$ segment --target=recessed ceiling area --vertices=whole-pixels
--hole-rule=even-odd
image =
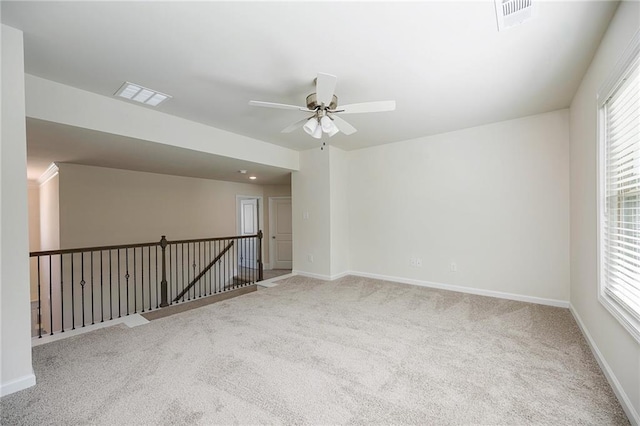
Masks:
[[[127,80],[173,96],[156,107],[158,111],[298,151],[320,147],[323,141],[347,151],[401,141],[552,111],[568,107],[618,3],[611,1],[537,1],[536,17],[506,31],[498,32],[494,0],[475,1],[374,2],[270,2],[115,2],[1,1],[1,22],[24,31],[26,73],[109,97]],[[281,130],[305,116],[303,112],[250,107],[249,100],[305,106],[305,98],[314,90],[314,78],[321,72],[337,75],[337,105],[395,99],[396,111],[349,115],[349,122],[358,132],[314,140],[301,129],[285,135]],[[91,156],[87,150],[98,145],[87,140],[77,153],[61,151],[55,161],[91,162],[177,173],[179,166],[160,162],[152,167],[149,157],[169,159],[169,148],[154,144],[147,147],[162,150],[158,155],[138,155],[140,166],[132,165],[136,148],[128,147],[131,158],[101,145]],[[46,139],[41,123],[29,130],[29,167],[37,153],[80,142],[70,129],[63,130],[68,140],[45,145],[42,140],[32,141],[33,135]],[[173,152],[178,158],[197,162],[179,172],[211,176],[215,167],[201,163],[199,155]],[[124,145],[117,135],[112,143],[104,133],[97,138],[110,146]],[[230,169],[248,168],[235,164]],[[146,146],[141,140],[132,145]]]
[[[290,171],[254,163],[177,147],[90,130],[31,118],[27,118],[27,133],[28,179],[37,180],[49,166],[52,161],[147,172],[171,175],[268,185],[290,185]],[[248,170],[247,174],[237,173],[240,169]],[[248,176],[256,176],[256,180],[250,180]]]

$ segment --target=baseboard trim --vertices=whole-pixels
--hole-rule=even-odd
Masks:
[[[0,398],[5,396],[33,386],[36,384],[36,378],[33,372],[31,374],[27,375],[0,385]]]
[[[312,273],[303,271],[293,270],[292,273],[294,275],[299,275],[311,278],[321,279],[327,281],[332,281],[352,274],[348,271],[333,275],[328,275]]]
[[[304,271],[294,270],[293,269],[292,274],[297,275],[303,276],[311,278],[314,278],[327,281],[331,281],[331,277],[329,275],[319,274]]]
[[[561,300],[541,298],[533,296],[521,295],[496,291],[490,290],[480,289],[441,283],[397,277],[356,271],[349,271],[346,275],[351,275],[396,282],[426,287],[458,292],[504,299],[538,304],[564,308],[569,308],[569,302]]]
[[[640,417],[635,409],[628,396],[620,384],[608,363],[600,351],[598,347],[585,325],[580,316],[575,309],[573,305],[570,305],[569,309],[577,323],[589,346],[595,358],[608,381],[632,425],[636,426],[640,425]]]

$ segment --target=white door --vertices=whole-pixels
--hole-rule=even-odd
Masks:
[[[270,198],[270,232],[271,236],[270,243],[270,254],[271,264],[273,269],[292,269],[292,218],[291,197],[286,198]]]
[[[240,199],[240,235],[255,235],[258,231],[258,199]],[[238,251],[240,258],[240,267],[256,268],[256,256],[257,244],[255,239],[243,239],[238,242],[239,246]]]

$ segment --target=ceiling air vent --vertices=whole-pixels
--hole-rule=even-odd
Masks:
[[[534,17],[535,15],[535,5],[533,0],[495,0],[496,15],[497,15],[498,30],[501,31],[518,25]]]
[[[155,107],[164,101],[171,98],[171,96],[139,85],[128,82],[125,82],[114,95],[130,100],[138,102]]]

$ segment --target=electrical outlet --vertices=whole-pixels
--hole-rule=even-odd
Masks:
[[[410,259],[409,263],[411,267],[415,267],[417,266],[417,262],[416,258],[412,258],[414,257],[410,258]]]
[[[303,212],[303,220],[308,220],[309,218],[309,212]]]
[[[451,262],[450,267],[450,271],[452,272],[456,272],[457,270],[457,266],[455,262]]]
[[[421,258],[417,258],[416,261],[416,266],[418,267],[422,267],[422,260]]]
[[[312,254],[308,254],[307,257],[309,263],[313,263],[314,262],[314,258]]]

